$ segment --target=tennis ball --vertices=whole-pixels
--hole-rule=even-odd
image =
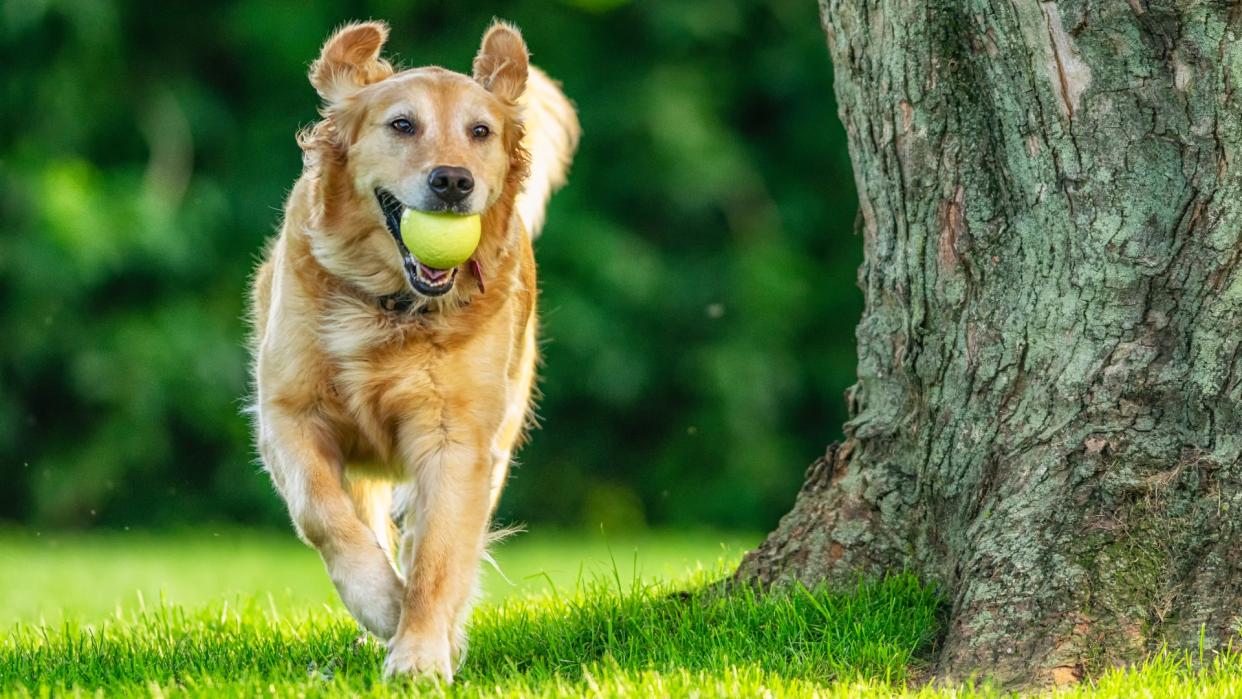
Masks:
[[[468,260],[478,245],[481,233],[481,217],[477,215],[460,215],[424,212],[406,208],[402,216],[400,229],[402,238],[408,250],[423,264],[434,269],[450,269]]]

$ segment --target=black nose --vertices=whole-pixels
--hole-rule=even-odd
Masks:
[[[431,171],[429,178],[429,188],[442,200],[451,204],[459,202],[472,192],[474,185],[474,180],[469,170],[459,167],[440,166]]]

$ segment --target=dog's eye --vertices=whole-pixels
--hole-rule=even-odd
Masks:
[[[490,131],[489,127],[483,124],[479,124],[472,127],[471,132],[473,137],[477,140],[484,140],[490,135]]]
[[[409,119],[403,118],[399,118],[390,122],[390,127],[399,133],[408,135],[414,133],[415,129],[414,124]]]

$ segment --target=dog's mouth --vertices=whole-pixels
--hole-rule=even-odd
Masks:
[[[395,195],[381,188],[376,188],[375,194],[384,217],[387,228],[394,239],[402,256],[404,270],[410,286],[419,293],[431,297],[443,295],[453,287],[458,272],[458,268],[446,269],[438,269],[427,266],[412,255],[401,237],[401,218],[407,208]]]

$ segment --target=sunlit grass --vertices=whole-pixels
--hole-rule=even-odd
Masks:
[[[758,692],[805,694],[840,678],[862,677],[889,686],[903,681],[933,629],[934,597],[910,579],[894,580],[844,596],[804,591],[761,598],[748,591],[722,597],[711,585],[730,570],[753,537],[659,533],[628,537],[547,533],[521,536],[495,552],[504,575],[488,571],[488,597],[473,616],[471,649],[452,693],[464,695],[578,696],[593,692],[686,693],[677,688],[727,695]],[[0,645],[0,689],[21,693],[103,692],[109,696],[186,693],[219,695],[383,694],[409,687],[381,680],[382,647],[362,641],[356,627],[334,598],[315,555],[282,538],[233,532],[214,536],[9,537],[1,541],[3,595],[17,601],[6,612],[19,621]],[[46,621],[58,604],[57,622]]]
[[[670,586],[635,584],[620,590],[600,579],[570,594],[533,599],[513,598],[497,606],[483,608],[474,618],[471,650],[454,690],[459,695],[518,694],[580,696],[595,686],[661,682],[746,687],[755,690],[771,685],[792,691],[859,676],[887,685],[904,681],[915,652],[927,641],[934,609],[934,598],[909,579],[898,579],[845,596],[806,593],[761,597],[747,593],[727,598],[701,591],[678,594]],[[236,694],[381,693],[402,688],[379,678],[383,651],[376,643],[360,642],[355,626],[342,612],[306,610],[285,616],[259,603],[192,611],[167,606],[94,625],[68,624],[59,628],[20,627],[0,647],[0,688],[41,688],[57,694],[75,688],[117,695],[175,691]]]
[[[496,555],[511,583],[492,571],[487,579],[488,596],[473,615],[470,652],[452,688],[421,681],[382,679],[383,648],[364,639],[333,596],[315,556],[284,536],[233,532],[210,535],[118,535],[51,539],[22,535],[0,537],[0,608],[9,617],[0,646],[0,695],[206,696],[379,696],[422,692],[434,695],[562,697],[594,696],[1015,697],[991,686],[927,684],[926,658],[936,631],[936,595],[907,576],[865,585],[845,595],[799,589],[762,597],[744,588],[724,596],[711,584],[727,574],[754,537],[660,533],[629,537],[552,533],[527,535],[501,547]],[[1113,671],[1055,696],[1110,699],[1126,697],[1242,697],[1242,658],[1228,654],[1193,658],[1162,655],[1136,671]]]

